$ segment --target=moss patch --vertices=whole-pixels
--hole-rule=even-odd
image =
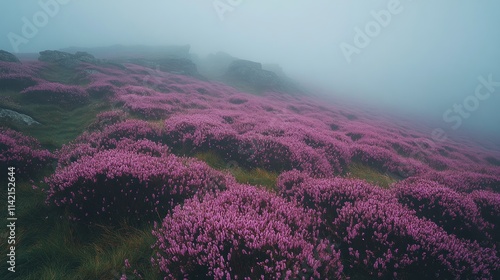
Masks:
[[[391,184],[397,182],[397,179],[390,176],[386,174],[382,173],[376,169],[367,165],[357,162],[353,162],[349,167],[347,171],[347,177],[352,178],[361,179],[384,188],[388,188]]]
[[[236,162],[227,162],[219,155],[213,151],[209,151],[205,152],[201,152],[194,155],[194,157],[203,161],[207,163],[211,167],[218,170],[225,170],[230,172],[235,178],[238,183],[255,185],[258,186],[262,186],[269,190],[276,190],[276,182],[278,174],[274,172],[270,172],[260,168],[250,169],[241,168]]]

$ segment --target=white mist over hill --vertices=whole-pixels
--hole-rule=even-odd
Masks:
[[[500,2],[491,0],[481,1],[441,1],[381,0],[365,2],[321,0],[315,1],[248,1],[244,0],[174,1],[153,0],[147,1],[42,0],[38,1],[5,1],[0,4],[0,49],[16,53],[24,53],[75,46],[82,47],[98,47],[118,44],[129,45],[191,45],[191,51],[202,57],[222,50],[236,57],[266,63],[280,64],[286,74],[331,96],[351,99],[388,111],[424,117],[446,132],[480,133],[500,140],[500,33],[496,30],[500,24]]]

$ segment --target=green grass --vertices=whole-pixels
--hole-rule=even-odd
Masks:
[[[347,174],[347,178],[352,178],[361,179],[373,184],[377,185],[383,188],[387,188],[393,183],[397,182],[396,179],[386,174],[382,173],[376,169],[367,165],[358,162],[354,162],[348,167]]]
[[[276,182],[278,175],[277,173],[267,171],[263,169],[259,168],[254,169],[250,170],[246,170],[238,167],[236,167],[231,170],[231,172],[238,183],[249,184],[258,186],[262,186],[271,191],[276,191]]]
[[[213,151],[208,151],[206,152],[201,152],[194,155],[194,157],[199,159],[207,163],[211,167],[218,170],[222,170],[229,171],[235,178],[238,183],[255,185],[258,186],[262,186],[269,190],[276,191],[276,182],[278,174],[274,172],[270,172],[260,168],[250,169],[246,169],[241,167],[235,162],[227,162],[219,155]]]
[[[16,215],[18,219],[16,223],[16,274],[8,273],[4,268],[0,273],[0,279],[119,279],[123,271],[131,276],[131,270],[136,269],[147,279],[158,279],[159,275],[157,270],[151,266],[150,261],[152,254],[151,246],[154,242],[154,238],[151,233],[152,225],[145,225],[135,228],[123,224],[117,228],[104,225],[84,225],[69,220],[66,215],[59,210],[44,204],[45,196],[41,190],[34,190],[25,182],[18,182],[16,190]],[[125,269],[124,262],[127,258],[131,264],[133,269]],[[7,260],[6,254],[1,254],[0,260],[4,265]],[[1,237],[1,247],[6,248],[6,238]],[[2,192],[0,196],[2,200],[6,201],[6,193]]]
[[[205,162],[206,163],[211,167],[218,170],[224,170],[228,168],[228,164],[224,161],[222,157],[215,152],[213,151],[208,151],[206,152],[201,152],[194,154],[194,157]]]
[[[30,103],[23,99],[21,95],[17,92],[11,91],[1,91],[0,95],[5,98],[0,99],[0,107],[11,109],[30,116],[42,124],[28,126],[28,125],[4,121],[0,124],[22,132],[38,139],[43,146],[52,150],[59,148],[64,144],[69,142],[74,139],[84,131],[88,125],[92,123],[98,113],[111,109],[108,103],[100,99],[92,99],[90,103],[73,109],[63,107],[55,105],[49,105]]]
[[[85,85],[82,82],[82,77],[78,70],[66,68],[57,64],[48,64],[39,74],[41,78],[51,82],[55,82],[64,84],[75,85]]]

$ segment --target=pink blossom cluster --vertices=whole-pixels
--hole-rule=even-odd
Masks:
[[[279,171],[295,168],[306,171],[317,176],[330,176],[334,173],[340,174],[350,160],[350,155],[347,143],[342,140],[327,138],[318,133],[306,128],[299,123],[289,123],[276,119],[271,126],[264,120],[257,116],[253,117],[248,114],[235,115],[232,111],[220,110],[212,110],[210,114],[207,112],[195,114],[176,114],[165,121],[164,140],[173,147],[179,147],[185,150],[205,150],[209,149],[216,150],[228,160],[236,160],[241,166],[256,167]]]
[[[281,195],[315,212],[321,217],[320,234],[339,244],[346,273],[350,275],[361,273],[360,277],[406,278],[407,276],[429,278],[456,278],[461,276],[492,279],[499,268],[494,246],[489,235],[491,225],[486,222],[471,198],[434,183],[419,188],[428,187],[427,192],[419,190],[417,179],[410,187],[412,180],[404,181],[393,190],[385,190],[360,180],[340,178],[312,178],[306,173],[294,170],[280,174],[277,185]],[[401,199],[406,191],[410,193],[426,194],[429,201],[417,204]],[[403,204],[413,209],[407,209]],[[487,230],[486,234],[480,230]]]
[[[493,192],[484,190],[476,190],[469,195],[473,200],[476,204],[481,214],[481,217],[493,226],[492,232],[491,234],[495,242],[500,242],[500,193]]]
[[[121,145],[119,149],[115,149],[100,151],[90,156],[84,156],[65,167],[60,168],[50,177],[45,180],[50,187],[47,193],[47,203],[64,208],[75,219],[93,222],[101,220],[108,220],[112,222],[118,222],[125,217],[138,220],[163,215],[170,209],[185,199],[208,192],[213,192],[225,189],[228,176],[209,168],[206,164],[196,160],[179,158],[165,151],[157,156],[143,152],[143,148],[158,149],[152,141],[139,141],[139,143],[129,143],[127,150],[125,145]]]
[[[421,177],[423,178],[435,181],[452,189],[462,192],[469,193],[475,190],[485,189],[492,190],[499,192],[500,190],[500,173],[484,173],[471,171],[461,170],[447,170],[443,171],[433,171],[426,174]]]
[[[447,232],[461,238],[465,238],[470,240],[485,241],[491,240],[491,236],[488,232],[493,225],[489,224],[483,219],[480,211],[474,201],[470,196],[455,191],[436,182],[427,180],[410,178],[396,184],[393,190],[400,203],[414,210],[419,217],[424,217],[432,221],[441,227]]]
[[[464,140],[439,142],[432,141],[425,127],[386,116],[366,108],[356,109],[277,92],[266,92],[259,96],[247,94],[222,84],[164,72],[132,64],[117,65],[80,65],[80,79],[88,84],[83,87],[50,83],[38,78],[37,72],[43,64],[5,66],[0,62],[0,83],[25,90],[21,93],[40,102],[75,104],[94,98],[105,98],[123,108],[100,114],[84,133],[58,151],[58,166],[54,174],[45,180],[49,185],[47,202],[67,210],[74,218],[91,222],[111,220],[165,217],[161,226],[155,228],[154,234],[157,239],[153,261],[167,278],[259,279],[342,278],[438,278],[493,279],[498,276],[498,251],[495,246],[500,240],[499,224],[500,154],[484,150]],[[214,170],[198,161],[173,155],[215,150],[226,162],[236,161],[239,166],[281,172],[277,184],[280,196],[253,187],[234,183],[234,178]],[[28,170],[33,170],[52,159],[52,155],[12,131],[2,130],[0,137],[0,160],[18,161]],[[352,162],[367,165],[402,181],[388,191],[361,180],[343,178]],[[154,123],[144,120],[161,120]]]
[[[310,171],[319,176],[341,175],[351,161],[359,161],[398,177],[426,176],[435,171],[470,171],[482,176],[500,173],[500,168],[490,163],[496,156],[474,147],[468,142],[436,142],[431,140],[426,127],[382,116],[379,112],[364,108],[353,109],[319,102],[308,98],[267,91],[261,96],[249,95],[219,83],[201,81],[191,77],[167,73],[133,64],[125,64],[120,67],[110,67],[87,65],[84,71],[91,72],[89,90],[94,87],[101,88],[116,102],[137,116],[149,119],[166,119],[166,123],[174,123],[181,119],[200,124],[199,120],[189,121],[191,114],[207,115],[213,131],[207,132],[205,128],[197,132],[197,142],[202,141],[204,132],[211,134],[226,133],[231,129],[237,134],[230,136],[231,142],[238,141],[237,147],[227,147],[221,151],[224,155],[229,153],[242,165],[260,165],[274,169],[288,170],[290,166]],[[276,156],[257,154],[267,147],[279,151]],[[285,162],[275,159],[282,156],[288,158]],[[242,151],[244,155],[237,155],[233,151]],[[284,168],[271,167],[278,165],[288,166]],[[215,126],[214,121],[221,123]],[[485,188],[482,182],[479,187]]]
[[[168,279],[192,279],[197,278],[220,279],[296,279],[313,277],[315,279],[340,279],[343,267],[335,247],[327,241],[318,239],[316,229],[317,219],[309,212],[267,191],[246,185],[232,185],[227,191],[220,193],[216,196],[210,195],[202,199],[192,199],[174,209],[153,232],[157,240],[154,246],[157,254],[151,259]]]
[[[124,111],[120,110],[110,110],[112,111],[107,111],[97,114],[93,122],[87,128],[88,132],[89,131],[103,130],[106,127],[126,120],[127,116],[127,115]]]
[[[304,207],[318,211],[326,223],[330,223],[337,217],[337,213],[345,204],[375,198],[385,201],[390,201],[395,202],[393,195],[381,188],[370,184],[362,180],[337,177],[331,178],[311,178],[309,174],[295,170],[292,170],[281,174],[278,178],[277,185],[280,194],[292,201],[296,201]]]
[[[17,172],[25,176],[31,174],[35,171],[42,169],[45,165],[50,163],[54,158],[53,154],[46,150],[41,148],[39,142],[35,139],[10,129],[0,127],[0,168],[6,171],[6,168],[11,166],[16,167]]]
[[[59,161],[57,166],[64,167],[76,161],[83,156],[90,156],[100,151],[118,148],[123,144],[132,145],[131,143],[143,140],[149,140],[154,147],[160,138],[159,130],[146,121],[136,120],[130,119],[120,122],[121,117],[121,113],[115,113],[111,112],[100,115],[95,121],[93,127],[97,130],[85,132],[72,142],[62,147],[58,152]],[[157,150],[157,148],[149,148],[153,150]],[[111,125],[106,126],[107,123]]]
[[[24,63],[6,62],[0,61],[0,89],[6,89],[21,90],[27,87],[35,85],[41,81],[37,76],[37,72],[43,67],[43,64],[39,63],[32,62],[28,63]]]
[[[44,82],[27,88],[20,92],[25,97],[27,101],[34,102],[49,104],[56,104],[72,106],[79,104],[86,103],[89,98],[88,94],[82,87],[62,84],[53,82]]]
[[[370,199],[347,204],[338,212],[338,216],[331,225],[336,239],[341,240],[341,247],[342,257],[347,260],[350,265],[345,268],[347,272],[360,273],[362,277],[378,277],[396,279],[405,279],[409,277],[416,279],[494,279],[500,266],[500,260],[496,255],[495,249],[482,247],[477,243],[458,238],[445,232],[441,227],[430,221],[419,218],[410,210],[397,203],[388,202],[370,198]]]
[[[117,87],[112,84],[104,81],[98,80],[91,82],[88,86],[87,84],[86,90],[89,95],[89,96],[98,98],[107,96],[109,97],[114,95],[117,89],[115,88]]]
[[[207,108],[208,104],[197,98],[184,94],[169,94],[163,93],[141,86],[126,86],[117,90],[114,101],[121,103],[123,103],[125,108],[131,111],[149,119],[162,119],[170,115],[175,112],[184,111],[187,109],[200,109]]]

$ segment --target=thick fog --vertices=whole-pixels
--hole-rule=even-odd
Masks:
[[[127,1],[121,0],[99,1],[95,0],[42,0],[38,1],[3,1],[0,5],[0,48],[15,53],[25,53],[76,46],[81,47],[95,47],[119,44],[128,45],[191,45],[191,51],[201,57],[219,51],[224,51],[235,57],[266,63],[278,63],[288,76],[335,98],[342,97],[351,98],[371,106],[408,114],[420,114],[446,131],[480,131],[499,137],[500,131],[500,2],[495,0],[473,1],[421,1],[399,0],[354,1],[320,0],[310,1],[286,0],[198,0],[194,1],[172,0]]]

